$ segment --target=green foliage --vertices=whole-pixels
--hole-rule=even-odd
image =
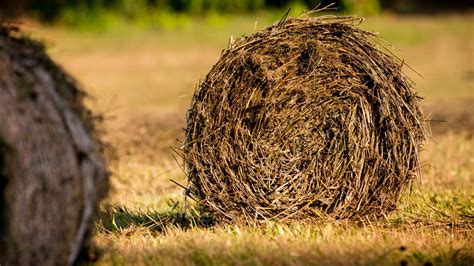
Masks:
[[[380,0],[341,0],[340,7],[344,10],[352,14],[361,15],[371,15],[379,13],[381,11],[381,7]]]
[[[68,22],[72,20],[76,22],[80,21],[90,25],[89,20],[96,21],[104,18],[103,13],[110,13],[129,19],[137,19],[146,16],[150,13],[154,13],[168,11],[179,13],[185,13],[193,15],[202,15],[215,12],[224,13],[236,13],[251,12],[267,8],[286,8],[292,6],[304,7],[310,9],[316,6],[325,6],[334,3],[334,6],[346,11],[359,14],[373,14],[379,12],[381,6],[378,0],[39,0],[30,2],[29,10],[37,13],[42,20],[47,21],[54,21],[66,17]]]
[[[286,7],[290,5],[295,3],[296,2],[301,2],[297,0],[265,0],[265,2],[266,6],[271,7]],[[314,0],[312,1],[315,2]]]
[[[187,12],[193,14],[200,14],[211,11],[230,12],[243,12],[254,11],[262,8],[266,5],[264,0],[243,0],[239,1],[231,0],[166,0],[163,5],[174,11],[179,12]]]

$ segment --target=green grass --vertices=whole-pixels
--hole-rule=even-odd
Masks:
[[[111,193],[102,206],[96,232],[93,239],[101,254],[93,264],[102,265],[115,264],[162,265],[291,265],[310,264],[333,265],[399,265],[403,260],[412,265],[422,265],[428,262],[438,265],[471,265],[474,261],[472,249],[474,245],[474,142],[472,125],[461,117],[473,117],[474,89],[472,54],[474,47],[470,19],[473,15],[415,16],[391,16],[369,17],[362,27],[380,32],[381,37],[393,44],[392,50],[422,76],[406,69],[408,75],[416,82],[419,93],[426,98],[426,113],[446,114],[455,109],[460,119],[448,116],[447,129],[434,135],[422,154],[424,164],[422,180],[414,184],[412,192],[403,196],[398,210],[384,219],[353,222],[331,221],[305,221],[288,224],[270,223],[258,228],[244,225],[211,225],[209,219],[189,210],[185,213],[182,189],[172,183],[170,179],[185,185],[185,176],[173,158],[172,146],[179,146],[185,124],[185,113],[196,85],[218,59],[230,36],[238,37],[245,33],[251,33],[279,18],[275,13],[209,18],[181,27],[166,29],[154,29],[123,25],[98,32],[26,23],[25,27],[48,42],[51,55],[78,78],[93,98],[88,104],[97,112],[106,113],[106,138],[115,148],[120,159],[112,165]],[[449,133],[449,127],[457,130]]]

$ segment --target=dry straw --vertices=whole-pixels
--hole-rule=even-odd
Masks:
[[[106,194],[108,176],[106,168],[101,158],[100,143],[96,136],[94,119],[91,113],[83,104],[84,95],[72,77],[67,74],[48,57],[42,44],[25,37],[17,28],[0,24],[0,265],[71,265],[75,263],[89,233],[94,212],[100,199]]]
[[[418,152],[425,135],[423,117],[413,85],[402,72],[403,63],[379,48],[376,35],[355,27],[361,22],[361,18],[324,16],[287,18],[250,36],[231,42],[197,89],[188,112],[184,156],[190,183],[186,193],[198,201],[203,210],[212,214],[217,220],[232,221],[263,222],[272,219],[277,220],[300,219],[311,217],[352,218],[367,215],[382,215],[395,209],[402,192],[417,175],[420,165]]]

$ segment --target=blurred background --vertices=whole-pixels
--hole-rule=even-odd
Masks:
[[[151,23],[160,21],[159,17],[166,13],[177,13],[198,16],[204,16],[214,13],[226,14],[255,12],[267,9],[279,9],[293,7],[299,9],[311,9],[318,7],[331,5],[340,12],[353,13],[368,15],[372,15],[387,11],[401,13],[443,13],[455,11],[461,12],[467,11],[474,6],[473,1],[465,0],[439,1],[435,0],[239,0],[114,0],[2,0],[0,3],[1,13],[4,18],[14,18],[25,15],[33,16],[44,22],[61,22],[72,25],[90,22],[102,24],[114,19],[129,21],[139,21]]]
[[[424,187],[426,195],[435,195],[431,204],[439,204],[438,193],[453,210],[463,201],[472,207],[474,186],[474,1],[453,0],[447,1],[423,0],[172,0],[0,0],[0,20],[16,22],[29,35],[44,42],[51,57],[73,75],[89,94],[87,104],[95,112],[104,116],[104,138],[114,149],[118,159],[112,166],[112,191],[103,212],[111,212],[118,226],[100,230],[95,239],[106,249],[115,249],[118,255],[129,249],[130,240],[127,229],[132,224],[138,224],[152,213],[166,212],[182,200],[182,189],[168,181],[172,179],[186,185],[185,173],[178,165],[181,161],[172,148],[179,148],[182,142],[187,109],[196,86],[216,62],[231,36],[235,38],[252,33],[279,20],[291,8],[290,15],[295,16],[310,8],[332,6],[319,14],[352,15],[363,16],[367,20],[359,26],[379,34],[381,44],[404,61],[406,74],[412,79],[419,94],[424,98],[423,107],[433,133],[422,154]],[[124,233],[119,238],[111,237],[110,231]],[[139,226],[133,230],[148,230]],[[410,199],[407,204],[417,202]]]

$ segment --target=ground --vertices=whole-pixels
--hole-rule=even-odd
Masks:
[[[271,16],[246,15],[223,19],[217,22],[202,21],[172,30],[146,30],[128,27],[100,32],[71,30],[60,26],[44,26],[29,22],[24,27],[46,41],[50,54],[80,81],[91,97],[87,102],[93,111],[105,115],[104,138],[115,150],[116,160],[111,163],[111,190],[108,198],[102,205],[93,240],[98,250],[94,264],[181,265],[219,265],[223,264],[280,265],[310,264],[333,265],[362,264],[447,264],[470,265],[474,263],[474,61],[473,13],[430,16],[404,16],[386,15],[368,18],[361,27],[379,32],[382,38],[392,45],[388,48],[409,65],[405,70],[415,83],[420,95],[424,97],[424,110],[431,120],[432,136],[424,147],[422,177],[402,199],[398,210],[383,219],[354,222],[342,221],[296,222],[289,224],[270,223],[258,228],[241,225],[217,225],[209,228],[192,223],[181,227],[175,224],[184,221],[178,215],[184,204],[182,189],[171,181],[186,184],[185,174],[179,165],[182,161],[172,150],[182,144],[186,112],[196,85],[216,61],[231,35],[237,37],[269,24],[275,18]],[[184,219],[188,221],[193,215],[189,213]]]

